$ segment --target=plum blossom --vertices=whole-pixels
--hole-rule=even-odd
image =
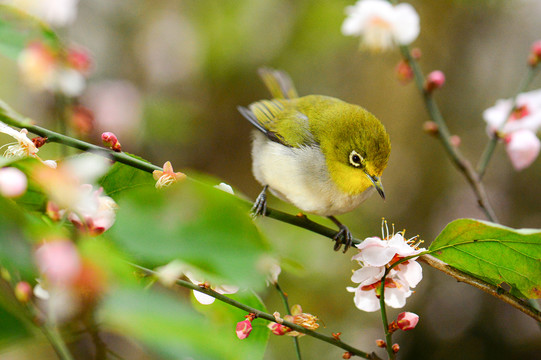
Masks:
[[[85,200],[78,203],[68,215],[68,219],[74,224],[76,228],[93,236],[101,234],[110,228],[114,223],[118,206],[114,200],[107,196],[103,195],[103,188],[94,191],[92,185],[84,183],[81,187],[81,192]]]
[[[384,284],[384,300],[387,305],[394,308],[400,308],[404,306],[408,297],[414,292],[410,289],[416,287],[422,278],[422,268],[415,260],[417,255],[426,250],[418,247],[417,237],[406,240],[403,232],[390,234],[385,220],[382,227],[382,239],[378,237],[371,237],[366,239],[358,245],[359,253],[353,256],[352,260],[357,260],[362,267],[354,272],[351,278],[352,282],[360,284],[356,287],[348,287],[347,290],[354,293],[354,303],[360,309],[368,312],[379,310],[382,280]],[[407,257],[413,257],[407,260],[402,260]]]
[[[22,195],[26,192],[28,182],[26,176],[23,172],[16,168],[12,167],[8,167],[0,169],[0,195],[5,197],[12,198],[18,197]]]
[[[159,267],[155,269],[156,275],[157,280],[165,286],[168,287],[172,287],[175,283],[177,279],[184,275],[188,268],[188,266],[180,261],[175,259],[167,264]]]
[[[347,17],[342,25],[342,33],[345,35],[361,37],[361,46],[376,51],[387,50],[396,45],[407,45],[413,42],[418,36],[420,32],[420,21],[419,16],[413,7],[407,3],[402,3],[397,5],[393,5],[384,0],[359,0],[355,5],[346,7]]]
[[[536,135],[537,131],[541,128],[541,89],[523,93],[517,96],[514,109],[512,99],[498,100],[494,106],[487,109],[483,112],[483,117],[487,124],[487,131],[490,136],[496,135],[504,141],[506,150],[513,166],[517,171],[526,168],[532,164],[538,156],[541,145],[539,140]]]
[[[156,181],[156,188],[159,189],[167,187],[174,183],[186,178],[185,174],[181,172],[174,172],[173,168],[170,161],[167,161],[163,167],[163,171],[159,170],[153,170],[153,176]]]
[[[315,330],[319,328],[318,317],[308,313],[304,313],[302,309],[301,305],[297,304],[291,307],[291,315],[285,315],[283,319],[279,317],[281,316],[277,311],[273,314],[277,322],[270,322],[267,326],[273,334],[281,336],[282,335],[286,335],[290,336],[299,337],[304,336],[304,334],[293,330],[290,328],[282,324],[284,320],[303,327],[310,330]]]
[[[407,331],[415,328],[419,320],[419,316],[417,314],[410,312],[403,312],[398,315],[396,323],[397,323],[398,328],[399,328],[404,331]]]
[[[65,54],[41,42],[32,42],[21,52],[18,58],[18,65],[23,79],[29,87],[35,90],[44,90],[63,93],[67,96],[74,97],[81,95],[85,88],[86,84],[85,76],[87,75],[90,65],[90,57],[84,50],[72,48],[67,49]]]
[[[12,137],[17,141],[14,143],[9,143],[1,147],[6,149],[3,156],[7,158],[16,158],[33,157],[39,160],[48,167],[56,168],[56,162],[53,160],[48,160],[44,161],[36,154],[39,150],[35,143],[27,137],[28,130],[24,128],[18,131],[0,121],[0,132]]]
[[[522,170],[530,166],[535,160],[539,154],[541,147],[541,142],[534,132],[527,130],[519,130],[507,135],[504,139],[506,151],[514,168],[518,171]]]
[[[252,314],[247,315],[245,320],[237,323],[236,328],[236,333],[238,338],[242,340],[248,337],[250,334],[253,328],[251,323],[255,318],[256,315],[251,313]]]

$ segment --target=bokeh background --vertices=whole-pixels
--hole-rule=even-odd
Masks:
[[[102,131],[115,131],[125,149],[159,165],[170,159],[176,169],[198,171],[216,176],[253,200],[261,190],[251,173],[250,144],[252,127],[235,108],[269,96],[255,72],[263,65],[286,70],[294,80],[300,94],[327,94],[365,107],[382,121],[390,134],[393,150],[383,179],[388,200],[373,196],[356,211],[341,217],[358,239],[379,234],[382,216],[412,236],[418,234],[429,244],[448,222],[461,217],[484,218],[465,179],[452,165],[439,142],[422,131],[422,124],[429,118],[414,84],[402,85],[397,81],[394,69],[400,59],[398,51],[375,54],[359,51],[358,39],[343,36],[340,31],[345,7],[354,1],[264,0],[152,0],[80,0],[76,23],[60,32],[63,38],[90,49],[94,63],[93,72],[81,102],[95,113],[94,130],[86,139],[97,144]],[[442,1],[410,0],[421,16],[421,33],[414,45],[422,50],[421,66],[426,73],[438,69],[447,75],[447,83],[435,95],[452,133],[461,137],[461,150],[475,164],[488,140],[481,113],[498,99],[513,96],[526,70],[526,59],[531,43],[541,37],[541,1]],[[508,359],[535,358],[541,352],[541,332],[534,320],[481,292],[424,266],[424,278],[405,308],[422,316],[416,330],[396,336],[402,359]],[[268,219],[256,220],[284,262],[280,280],[292,303],[301,303],[305,311],[319,315],[328,332],[343,332],[342,339],[365,350],[376,350],[374,340],[383,337],[378,313],[365,313],[356,309],[345,287],[351,285],[352,255],[332,252],[330,239]],[[484,181],[492,203],[502,224],[516,228],[539,228],[541,224],[541,159],[520,173],[514,171],[501,145],[494,155]],[[0,98],[46,127],[53,119],[51,94],[31,92],[21,81],[16,63],[0,55]],[[342,356],[338,349],[307,337],[300,339],[305,359],[336,359]],[[294,359],[293,346],[289,338],[271,337],[265,359]],[[284,311],[278,295],[270,289],[262,295],[270,311]],[[270,206],[296,214],[297,209],[271,198]],[[44,158],[54,158],[57,147],[44,148]],[[312,217],[316,221],[333,226],[327,219]],[[535,80],[533,89],[541,87],[541,79]],[[390,310],[391,319],[400,311]],[[147,358],[142,353],[132,358]]]

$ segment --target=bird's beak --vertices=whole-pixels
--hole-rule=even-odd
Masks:
[[[376,176],[372,176],[367,173],[366,174],[368,178],[369,178],[373,185],[376,189],[379,195],[385,200],[385,195],[382,183],[380,177]]]

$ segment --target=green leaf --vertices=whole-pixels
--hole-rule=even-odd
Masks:
[[[119,208],[115,225],[108,231],[111,238],[125,251],[138,262],[153,267],[178,259],[203,271],[206,278],[210,281],[221,281],[226,284],[250,287],[263,285],[265,276],[259,269],[261,262],[267,251],[267,245],[250,218],[247,206],[236,197],[198,182],[187,180],[164,190],[158,190],[149,185],[126,192],[118,202]]]
[[[192,296],[194,307],[203,314],[211,321],[213,326],[220,334],[219,336],[227,342],[230,349],[236,349],[236,358],[240,360],[252,360],[263,359],[264,354],[269,337],[270,331],[267,327],[268,321],[256,318],[252,323],[252,330],[248,338],[241,340],[236,336],[235,329],[237,323],[245,319],[246,312],[217,300],[212,305],[202,305]],[[262,311],[267,312],[266,307],[258,296],[252,291],[245,290],[227,296],[239,302]]]
[[[60,41],[57,35],[51,29],[48,25],[36,18],[14,7],[6,5],[0,5],[0,52],[6,56],[13,59],[17,59],[21,51],[32,41],[40,40],[47,43],[55,48],[60,48]]]
[[[5,267],[10,272],[22,273],[23,277],[31,277],[36,272],[33,264],[32,249],[31,243],[28,239],[25,230],[29,223],[27,217],[13,201],[4,198],[0,196],[0,266]]]
[[[116,162],[99,181],[99,185],[103,187],[106,194],[117,200],[121,193],[127,190],[134,190],[141,186],[154,185],[155,181],[150,173],[140,170],[124,164]],[[142,160],[143,159],[133,156],[134,157]]]
[[[494,285],[500,286],[505,283],[511,286],[511,293],[521,297],[536,298],[541,298],[541,230],[525,229],[517,230],[492,223],[470,219],[461,219],[450,222],[429,247],[431,254],[452,266],[480,278]]]
[[[146,292],[142,289],[128,288],[120,288],[108,295],[104,301],[99,314],[102,327],[111,331],[115,331],[125,336],[129,336],[141,341],[153,350],[166,358],[173,359],[186,359],[190,358],[205,360],[215,360],[219,359],[230,360],[236,360],[236,350],[230,348],[226,340],[222,338],[217,330],[201,315],[195,312],[190,306],[175,298],[163,292]],[[234,332],[234,325],[232,325],[232,332]]]

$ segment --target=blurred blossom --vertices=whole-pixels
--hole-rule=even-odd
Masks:
[[[507,135],[504,140],[507,153],[515,170],[520,171],[530,166],[538,156],[541,148],[541,143],[540,141],[534,132],[527,130],[519,130]]]
[[[355,5],[346,7],[347,18],[342,25],[342,32],[344,35],[357,36],[361,36],[361,46],[376,51],[387,50],[396,45],[407,45],[413,42],[418,36],[420,31],[419,16],[413,7],[407,3],[402,3],[397,5],[393,5],[384,0],[359,0]]]
[[[195,284],[204,286],[208,286],[215,291],[220,294],[232,294],[236,293],[240,289],[236,286],[228,285],[221,285],[217,286],[209,285],[204,280],[196,278],[191,272],[185,272],[185,276],[189,279],[189,281]],[[208,305],[212,304],[215,300],[215,298],[211,296],[195,290],[193,290],[193,294],[198,302],[204,305]]]
[[[116,216],[116,211],[118,207],[115,201],[110,197],[103,195],[103,188],[94,191],[91,184],[82,184],[81,191],[85,200],[78,203],[73,207],[73,211],[68,214],[68,219],[81,231],[93,236],[101,234],[110,228],[114,223]]]
[[[31,285],[27,282],[25,281],[21,281],[16,284],[14,291],[15,295],[15,298],[22,303],[27,303],[30,299],[32,295],[32,289]]]
[[[36,168],[31,176],[42,186],[51,201],[55,203],[60,209],[71,210],[84,208],[90,204],[95,204],[95,198],[92,192],[88,190],[88,186],[82,184],[92,184],[108,170],[109,164],[107,159],[88,153],[83,155],[68,159],[55,169],[46,167]],[[98,203],[94,207],[99,208]]]
[[[94,127],[94,116],[93,112],[89,109],[80,105],[76,105],[71,108],[71,116],[70,118],[71,126],[77,134],[82,135],[88,135]]]
[[[483,112],[483,117],[487,124],[487,131],[490,135],[496,132],[500,132],[504,135],[520,130],[529,130],[533,132],[537,132],[541,126],[541,89],[523,93],[517,96],[515,109],[511,114],[513,103],[512,99],[498,100],[494,106],[487,109]]]
[[[50,284],[55,285],[68,286],[72,284],[77,276],[81,268],[81,261],[76,247],[70,240],[64,239],[59,239],[45,242],[36,249],[35,256],[37,265],[40,272]]]
[[[142,99],[139,90],[131,83],[127,81],[117,80],[109,80],[91,84],[82,99],[82,103],[94,113],[94,122],[96,130],[100,133],[107,131],[113,132],[125,142],[133,142],[139,133],[142,117]]]
[[[541,144],[536,134],[541,126],[541,89],[519,94],[516,99],[516,105],[513,112],[513,101],[510,99],[502,100],[498,100],[494,106],[485,110],[483,114],[484,119],[487,123],[487,131],[489,135],[496,134],[504,141],[507,153],[513,166],[517,171],[526,168],[532,164],[539,154]]]
[[[25,174],[17,168],[11,167],[8,167],[0,169],[0,195],[5,197],[12,198],[18,197],[22,195],[26,192],[27,186],[27,178]]]
[[[437,70],[430,72],[427,76],[425,83],[425,91],[429,93],[433,91],[442,87],[445,83],[445,75],[442,71],[438,70]]]
[[[80,0],[6,0],[1,2],[20,8],[22,10],[31,14],[54,26],[65,26],[74,22],[77,14],[77,5]]]
[[[172,287],[179,278],[184,275],[188,267],[183,263],[178,260],[174,260],[163,266],[159,267],[155,269],[156,277],[160,283],[167,287]]]
[[[67,49],[67,57],[63,53],[41,42],[31,42],[20,54],[18,60],[18,65],[24,81],[35,90],[45,90],[53,92],[60,92],[69,97],[76,97],[82,94],[85,88],[86,84],[85,76],[88,71],[88,66],[82,65],[83,50],[77,50]],[[76,57],[68,55],[75,50],[79,55]],[[88,55],[85,53],[88,58],[87,62],[90,62]]]
[[[315,330],[319,328],[318,317],[308,313],[304,313],[301,306],[298,304],[291,306],[291,315],[285,315],[281,320],[280,314],[276,312],[273,314],[277,322],[271,322],[268,326],[272,333],[279,336],[284,335],[299,337],[304,336],[304,334],[293,330],[290,328],[282,324],[283,321],[287,321],[303,327],[310,330]]]

